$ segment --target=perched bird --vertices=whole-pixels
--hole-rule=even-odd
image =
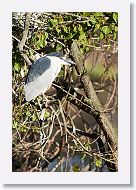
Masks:
[[[32,64],[29,70],[26,81],[24,86],[25,96],[26,101],[30,101],[42,93],[42,94],[46,92],[50,87],[52,84],[52,83],[57,76],[61,69],[61,65],[70,65],[75,63],[72,60],[68,59],[65,58],[61,53],[57,52],[53,52],[49,54],[40,58]]]

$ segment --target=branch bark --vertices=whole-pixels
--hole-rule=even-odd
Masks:
[[[117,152],[118,144],[118,136],[116,128],[110,121],[107,117],[101,104],[96,94],[92,83],[88,74],[86,73],[84,64],[83,57],[80,51],[79,50],[77,43],[74,41],[71,47],[71,53],[75,63],[76,63],[75,67],[78,74],[81,78],[81,81],[84,87],[84,88],[87,98],[90,100],[87,102],[92,108],[92,104],[94,109],[95,110],[93,114],[93,111],[92,114],[101,128],[106,138],[107,142],[109,142],[110,148],[113,153],[113,157],[115,164],[116,162],[115,167],[117,171],[118,169],[118,150]]]
[[[19,50],[22,56],[29,66],[30,64],[31,66],[31,62],[28,57],[24,52],[24,49],[23,49],[25,45],[25,41],[26,42],[29,30],[30,21],[31,15],[33,13],[26,13],[25,27],[24,28],[22,39],[19,44]]]

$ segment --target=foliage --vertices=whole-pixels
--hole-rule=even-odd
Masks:
[[[19,163],[19,170],[18,165],[14,165],[14,171],[35,171],[35,168],[41,167],[34,164],[38,162],[39,158],[36,157],[34,151],[32,151],[32,156],[28,149],[35,147],[35,143],[41,143],[44,139],[48,140],[45,146],[46,158],[51,158],[56,149],[52,148],[55,144],[58,148],[57,142],[61,143],[62,133],[70,136],[67,143],[71,146],[62,147],[62,155],[60,155],[60,159],[67,157],[66,152],[70,154],[71,158],[68,171],[73,171],[77,172],[86,170],[85,164],[77,163],[71,164],[75,158],[76,152],[81,152],[81,160],[87,160],[88,171],[91,171],[93,166],[95,171],[104,165],[103,158],[97,158],[86,154],[86,150],[92,152],[95,150],[98,151],[97,143],[91,139],[75,134],[75,140],[71,134],[64,133],[64,124],[63,115],[60,111],[60,107],[58,103],[54,103],[54,97],[48,98],[49,103],[45,104],[46,100],[41,96],[38,97],[30,103],[25,101],[23,88],[28,71],[28,66],[21,56],[19,51],[18,44],[21,40],[25,22],[25,13],[13,13],[13,24],[12,28],[13,42],[12,71],[13,79],[12,83],[13,93],[13,138],[13,162],[21,159],[21,163]],[[40,56],[55,51],[61,52],[64,54],[69,53],[72,42],[76,40],[84,56],[89,52],[99,49],[106,52],[106,55],[113,53],[113,48],[117,49],[118,31],[118,13],[112,12],[71,12],[69,13],[32,13],[30,23],[28,39],[27,39],[24,50],[28,57],[33,60],[33,56],[38,52]],[[90,133],[94,131],[96,123],[91,119],[94,123],[93,124],[88,122],[88,118],[91,116],[86,114],[84,118],[81,114],[77,114],[81,111],[79,110],[65,100],[63,103],[63,110],[68,126],[71,126],[74,132],[74,128],[79,128],[79,122],[80,124],[80,128]],[[103,73],[106,75],[105,80],[106,82],[106,76],[109,79],[110,64],[98,63],[99,64],[89,63],[86,68],[90,75],[95,71],[97,71],[92,75],[99,77],[99,79],[103,79]],[[36,152],[42,161],[41,166],[46,159],[42,157],[40,152]],[[77,74],[73,71],[73,81],[77,83]],[[98,80],[102,83],[97,87],[102,88],[104,85],[103,80]],[[21,158],[24,158],[24,154],[24,150],[27,156],[28,156],[25,161]],[[63,171],[67,170],[67,169],[63,161]],[[64,78],[64,72],[62,71],[60,77]],[[36,147],[35,152],[39,149]],[[59,156],[57,161],[59,164]],[[49,148],[49,153],[46,149]],[[28,165],[27,162],[31,161]],[[22,152],[19,155],[18,152]],[[42,118],[42,124],[41,121],[41,116]]]
[[[36,49],[43,48],[49,43],[55,51],[60,51],[64,50],[64,47],[70,47],[71,44],[73,40],[77,40],[78,43],[83,53],[86,53],[89,49],[88,44],[89,46],[90,36],[98,37],[102,40],[109,42],[110,38],[112,40],[117,40],[118,24],[118,13],[112,12],[114,13],[108,12],[110,13],[104,12],[96,12],[88,13],[84,12],[82,13],[78,12],[80,13],[42,13],[44,14],[33,13],[31,21],[30,35],[27,44],[32,46],[30,47]],[[13,17],[13,23],[16,22],[14,21],[19,22],[14,24],[14,28],[19,27],[19,32],[23,27],[23,23],[19,21],[22,19],[24,19],[24,15],[22,14],[18,15],[23,18],[16,20],[15,19],[15,15],[17,16],[14,12]],[[20,40],[20,32],[16,33],[17,36]],[[59,43],[55,44],[57,43],[55,42],[61,42]]]

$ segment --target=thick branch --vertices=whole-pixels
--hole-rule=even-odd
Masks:
[[[114,156],[114,160],[116,164],[116,170],[118,167],[118,155],[117,151],[118,143],[117,132],[115,128],[109,120],[104,112],[104,110],[94,90],[94,88],[90,79],[89,75],[86,73],[84,64],[83,57],[80,52],[76,42],[73,42],[72,46],[71,47],[71,53],[74,60],[75,63],[76,61],[76,68],[77,72],[80,76],[87,96],[89,100],[88,103],[88,105],[92,106],[92,103],[94,109],[98,114],[92,114],[103,131],[107,140],[109,143],[112,150]]]
[[[23,49],[25,45],[25,41],[26,42],[29,30],[30,21],[31,15],[31,13],[26,13],[25,27],[24,28],[23,35],[22,39],[19,44],[19,51],[20,51],[22,56],[29,66],[30,64],[31,66],[31,62],[28,57],[23,51],[25,51]]]

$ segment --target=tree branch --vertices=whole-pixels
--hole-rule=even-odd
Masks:
[[[116,164],[116,171],[118,168],[118,154],[117,150],[118,144],[118,138],[117,132],[115,128],[109,120],[104,112],[104,110],[95,92],[94,88],[90,79],[89,75],[86,73],[84,64],[83,57],[78,47],[76,42],[73,42],[72,46],[71,47],[71,53],[75,63],[76,63],[75,67],[78,74],[81,78],[81,82],[83,83],[84,89],[89,100],[88,103],[89,106],[90,104],[91,108],[93,103],[93,107],[98,114],[92,114],[103,131],[107,141],[110,145],[112,150],[111,150],[114,154],[113,153],[113,158]]]
[[[22,56],[29,66],[30,64],[31,66],[31,62],[28,57],[23,51],[25,51],[23,49],[25,45],[25,41],[26,42],[29,30],[30,21],[31,15],[33,13],[26,13],[25,27],[24,28],[22,39],[19,44],[19,50]]]

